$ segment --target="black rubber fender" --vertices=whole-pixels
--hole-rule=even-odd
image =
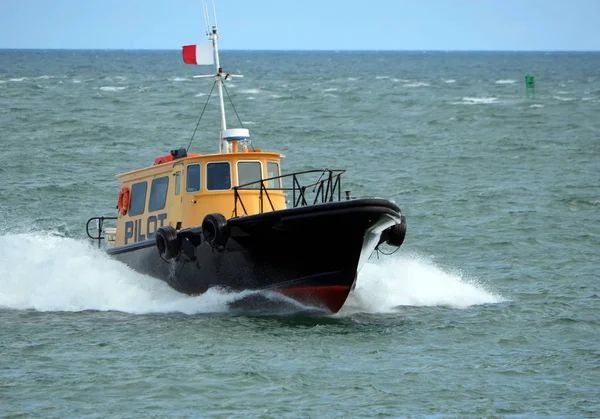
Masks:
[[[401,222],[392,226],[385,231],[386,236],[386,240],[385,240],[388,245],[398,247],[402,245],[404,241],[406,235],[407,227],[406,218],[403,216],[401,216]]]
[[[221,213],[213,213],[205,216],[205,217],[202,223],[202,232],[204,240],[209,243],[213,247],[220,247],[224,246],[229,238],[230,233],[226,218]]]
[[[176,257],[180,254],[181,246],[180,240],[178,236],[177,232],[173,227],[169,226],[163,226],[158,229],[156,233],[156,243],[157,249],[161,257],[165,259],[172,259]]]

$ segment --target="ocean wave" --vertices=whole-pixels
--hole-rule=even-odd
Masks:
[[[577,100],[576,98],[572,97],[568,97],[554,96],[553,99],[561,101],[573,101]]]
[[[463,97],[461,102],[453,102],[453,104],[465,104],[469,105],[484,104],[491,104],[498,103],[498,101],[496,97],[486,97],[482,98],[470,97]]]
[[[408,83],[403,86],[405,87],[425,87],[430,86],[430,84],[425,82],[411,82],[413,83]]]
[[[263,93],[263,91],[257,88],[252,88],[250,89],[243,89],[239,91],[239,93],[246,94],[259,94]]]
[[[99,90],[106,91],[115,92],[124,90],[128,87],[124,86],[103,86],[99,88]]]

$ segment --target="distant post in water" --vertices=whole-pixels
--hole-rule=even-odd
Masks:
[[[533,97],[534,95],[535,82],[534,77],[533,75],[527,75],[525,76],[526,96],[529,97]]]

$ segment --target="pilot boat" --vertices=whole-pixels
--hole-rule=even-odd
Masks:
[[[249,130],[245,128],[228,128],[226,119],[223,90],[224,83],[236,76],[223,71],[220,65],[217,26],[209,23],[207,8],[204,4],[208,43],[183,46],[183,61],[187,64],[213,65],[214,73],[204,76],[213,79],[217,88],[221,120],[217,135],[219,152],[212,154],[196,154],[182,147],[156,159],[150,166],[117,175],[120,186],[116,216],[90,218],[86,226],[87,234],[111,256],[139,272],[164,281],[177,291],[191,295],[201,294],[212,288],[228,292],[248,291],[260,295],[277,295],[296,304],[335,313],[341,309],[355,285],[358,273],[376,249],[384,243],[398,247],[402,245],[406,232],[406,220],[395,203],[379,198],[356,198],[342,188],[342,176],[346,170],[318,169],[289,173],[282,172],[282,154],[254,148],[251,144]]]

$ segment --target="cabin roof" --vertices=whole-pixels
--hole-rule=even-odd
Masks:
[[[167,173],[171,171],[174,163],[183,162],[188,164],[198,162],[216,162],[227,161],[234,163],[241,161],[254,161],[262,159],[275,159],[280,160],[285,156],[275,152],[251,151],[246,152],[232,153],[219,153],[203,155],[195,154],[165,162],[160,164],[154,165],[119,174],[115,177],[120,180],[124,181],[150,177],[158,174]]]

